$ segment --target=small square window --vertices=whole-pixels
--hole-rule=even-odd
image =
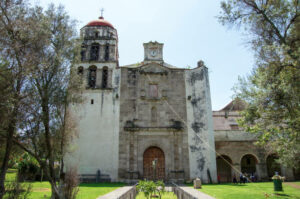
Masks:
[[[232,124],[230,125],[231,129],[232,130],[239,130],[239,128],[237,124]]]

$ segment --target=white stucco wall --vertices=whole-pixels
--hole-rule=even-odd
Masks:
[[[67,156],[67,166],[74,165],[78,166],[79,174],[95,174],[99,168],[102,174],[109,174],[112,181],[117,181],[118,179],[119,129],[119,114],[120,78],[120,69],[114,69],[112,76],[112,89],[91,89],[85,90],[83,94],[84,100],[83,104],[75,104],[70,107],[71,111],[77,118],[78,138],[73,143],[73,152]],[[94,104],[90,104],[92,99],[94,100]]]
[[[192,70],[186,70],[185,74],[186,96],[187,116],[188,140],[189,148],[190,176],[191,180],[199,176],[204,182],[209,182],[208,169],[211,176],[213,182],[217,182],[216,167],[216,160],[215,151],[214,136],[212,114],[209,83],[207,67],[203,66]]]

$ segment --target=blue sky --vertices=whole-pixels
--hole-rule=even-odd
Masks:
[[[39,4],[45,7],[50,3],[59,4],[64,5],[70,16],[78,21],[78,29],[93,19],[97,19],[100,15],[100,9],[104,7],[104,18],[113,24],[118,31],[119,39],[120,66],[135,63],[143,60],[143,43],[150,41],[156,41],[164,43],[164,61],[178,67],[196,67],[198,61],[203,60],[208,68],[209,72],[212,104],[213,110],[218,110],[222,108],[231,101],[233,93],[232,88],[237,82],[238,76],[245,76],[249,74],[254,64],[253,54],[249,46],[247,46],[245,38],[240,31],[222,26],[218,21],[216,17],[221,12],[219,0],[114,0],[86,0],[80,1],[76,0],[30,0],[30,2]]]

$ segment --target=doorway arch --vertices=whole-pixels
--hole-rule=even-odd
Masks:
[[[144,178],[151,180],[161,180],[165,178],[165,156],[163,151],[158,147],[153,146],[146,149],[143,155],[143,174]],[[155,163],[155,167],[154,165]]]
[[[267,165],[267,169],[268,177],[271,179],[272,176],[274,176],[275,172],[278,172],[279,175],[281,175],[281,168],[280,164],[276,162],[276,158],[277,160],[278,158],[279,157],[274,154],[272,154],[268,156],[266,160]]]
[[[224,155],[220,155],[222,156],[218,156],[216,161],[217,163],[217,173],[218,177],[220,180],[220,182],[231,182],[232,180],[232,171],[231,167],[232,161],[229,156]]]
[[[257,158],[253,155],[251,154],[247,154],[243,156],[241,160],[241,171],[244,175],[245,173],[248,174],[255,174],[256,172],[256,166],[258,162]]]

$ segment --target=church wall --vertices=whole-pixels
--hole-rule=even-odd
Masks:
[[[214,141],[214,135],[212,118],[212,114],[210,94],[209,82],[208,75],[207,67],[203,66],[203,65],[192,70],[186,70],[185,74],[186,96],[187,121],[188,133],[189,152],[190,172],[190,178],[193,179],[199,177],[205,182],[209,182],[209,178],[208,173],[210,173],[211,178],[213,182],[216,182],[216,161]]]
[[[79,165],[79,174],[96,174],[98,169],[100,170],[102,174],[108,174],[112,181],[117,181],[119,143],[119,98],[120,92],[119,88],[120,80],[120,70],[111,70],[112,83],[111,81],[112,88],[106,89],[88,89],[84,91],[83,96],[84,102],[81,104],[72,105],[70,108],[72,114],[76,116],[78,132],[78,138],[73,143],[71,147],[73,149],[73,153],[67,155],[67,167],[71,165]],[[93,100],[93,104],[91,104],[91,100]]]
[[[121,84],[120,107],[120,146],[119,151],[120,155],[119,166],[119,177],[125,179],[131,178],[129,172],[138,173],[140,178],[143,176],[143,153],[149,147],[156,146],[162,149],[165,155],[166,161],[166,179],[180,178],[184,179],[189,172],[188,156],[184,155],[188,153],[187,142],[187,134],[185,128],[178,130],[171,127],[175,121],[186,120],[186,115],[184,77],[184,70],[170,70],[155,64],[148,69],[153,72],[145,73],[141,72],[145,66],[137,69],[121,68],[122,81]],[[158,96],[154,98],[149,97],[149,85],[156,84],[158,87]],[[125,130],[127,121],[129,121],[136,127]],[[154,106],[156,110],[156,119],[152,119],[151,111]],[[162,70],[168,70],[167,74],[161,74],[157,71]],[[172,174],[180,170],[185,174],[178,175]],[[174,108],[176,112],[175,114],[170,107]],[[133,176],[132,178],[137,178],[137,176]]]

